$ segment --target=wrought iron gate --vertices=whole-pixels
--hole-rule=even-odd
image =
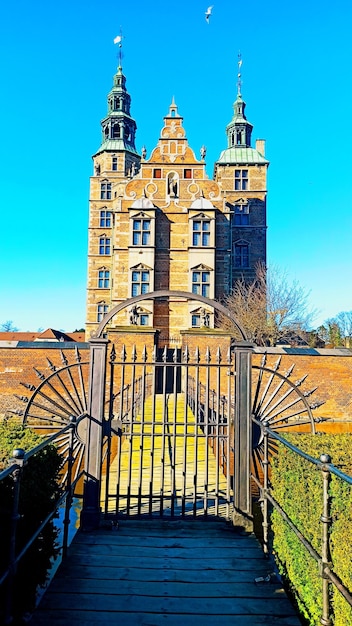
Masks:
[[[213,356],[209,349],[202,355],[198,349],[191,355],[187,349],[181,354],[180,350],[164,350],[160,356],[155,351],[149,356],[145,348],[139,355],[134,347],[129,355],[125,348],[117,355],[114,346],[110,354],[109,373],[109,401],[106,408],[107,437],[103,449],[102,504],[106,515],[192,516],[205,515],[231,517],[233,505],[233,426],[235,415],[234,361],[230,355],[224,359],[219,349]]]

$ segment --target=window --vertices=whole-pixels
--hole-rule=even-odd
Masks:
[[[199,328],[200,326],[200,319],[201,319],[199,314],[193,314],[192,317],[192,327],[196,327]]]
[[[192,177],[192,170],[190,169],[184,169],[184,178],[187,179],[191,179]]]
[[[235,172],[235,190],[247,190],[248,188],[248,170],[246,169],[236,169]]]
[[[100,199],[111,199],[111,183],[107,182],[103,182],[101,183],[100,194]]]
[[[235,244],[235,267],[248,268],[249,266],[249,246],[247,243],[243,242],[244,243],[240,242]]]
[[[99,239],[99,255],[110,255],[111,246],[111,242],[110,238],[107,238],[104,236]]]
[[[108,311],[108,305],[103,303],[101,303],[97,305],[97,322],[101,322],[103,318]]]
[[[249,225],[249,211],[248,206],[239,205],[235,205],[235,218],[234,222],[236,226],[244,226]]]
[[[147,314],[141,313],[139,316],[139,322],[141,326],[148,326],[149,324],[149,315]]]
[[[113,157],[112,158],[112,169],[113,171],[117,171],[118,160],[116,156],[115,156]]]
[[[112,213],[110,211],[102,210],[100,212],[100,227],[111,227],[111,217]]]
[[[153,177],[156,178],[161,178],[161,169],[159,168],[155,168],[153,171]]]
[[[110,272],[111,271],[102,269],[98,271],[98,288],[109,288],[110,284]]]
[[[145,219],[139,218],[141,219],[133,219],[133,245],[150,245],[151,223],[150,219]]]
[[[150,275],[149,270],[142,269],[138,270],[132,270],[132,297],[139,295],[145,294],[149,292]]]
[[[192,293],[204,296],[205,297],[209,297],[210,287],[210,271],[192,271]]]
[[[210,220],[206,220],[202,219],[203,220],[193,220],[193,246],[210,246]]]

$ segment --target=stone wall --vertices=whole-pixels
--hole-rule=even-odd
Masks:
[[[273,368],[277,360],[281,359],[279,370],[283,374],[294,364],[290,380],[294,382],[308,374],[300,389],[304,392],[318,387],[311,397],[313,402],[324,401],[322,405],[315,410],[314,415],[325,420],[329,419],[335,430],[350,429],[352,425],[352,351],[340,349],[331,350],[323,349],[273,348],[264,350],[256,347],[253,357],[253,365],[259,366],[266,351],[266,366]],[[34,367],[47,376],[51,373],[49,360],[57,367],[62,367],[61,350],[70,363],[75,361],[75,347],[78,347],[82,361],[89,360],[89,343],[74,344],[61,342],[45,344],[32,343],[12,347],[0,345],[0,416],[4,416],[10,409],[23,408],[23,404],[13,394],[30,396],[30,391],[19,383],[23,382],[38,386],[39,380]],[[138,345],[141,341],[147,346],[148,360],[150,360],[155,339],[153,333],[136,331],[136,333],[117,333],[114,337],[118,354],[124,344],[129,355],[134,344]],[[219,346],[225,359],[229,342],[225,335],[208,331],[210,337],[188,334],[187,342],[191,351],[199,344],[204,352],[204,347],[209,341],[213,355],[215,351]],[[324,420],[317,429],[330,429]],[[141,350],[137,349],[137,358],[141,358]]]

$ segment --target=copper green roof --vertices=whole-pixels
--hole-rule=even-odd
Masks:
[[[218,160],[217,159],[217,163],[240,164],[268,164],[269,162],[263,155],[259,153],[256,149],[248,147],[232,147],[226,149],[222,151]]]
[[[121,138],[117,139],[108,139],[102,142],[102,143],[97,151],[94,156],[102,152],[107,151],[127,151],[134,154],[138,154],[134,146],[125,140]]]

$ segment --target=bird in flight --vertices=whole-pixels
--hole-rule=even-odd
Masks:
[[[205,18],[208,23],[209,23],[209,19],[212,12],[213,6],[213,5],[208,7],[206,12],[205,13]]]

